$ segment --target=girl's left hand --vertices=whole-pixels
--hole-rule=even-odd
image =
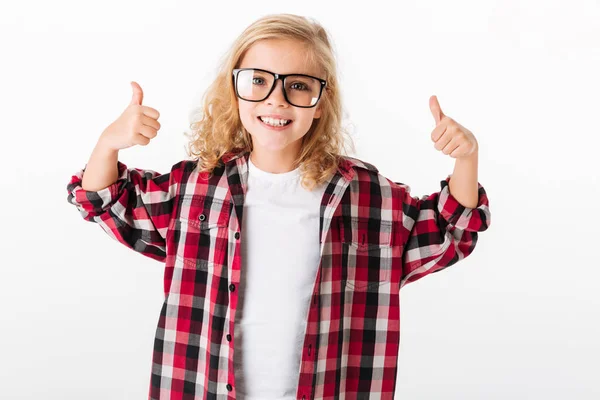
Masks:
[[[442,111],[436,96],[435,95],[430,97],[429,103],[431,111],[436,122],[436,126],[431,133],[431,138],[435,143],[434,147],[453,158],[465,158],[477,155],[478,149],[478,144],[472,132],[467,129],[451,118],[446,116]]]

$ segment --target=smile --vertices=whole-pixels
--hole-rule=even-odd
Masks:
[[[272,125],[265,122],[260,118],[262,117],[257,117],[257,119],[260,123],[263,126],[269,129],[274,130],[284,130],[288,128],[293,122],[292,120],[287,120],[289,121],[287,124],[283,125]]]

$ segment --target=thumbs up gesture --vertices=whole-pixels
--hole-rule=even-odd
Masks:
[[[478,144],[472,132],[467,129],[451,118],[447,117],[442,111],[436,96],[431,96],[429,102],[430,109],[436,122],[436,126],[431,133],[431,138],[435,145],[434,147],[450,157],[459,159],[468,157],[477,154],[478,150]]]
[[[157,121],[159,117],[159,113],[156,109],[142,105],[143,95],[142,89],[137,83],[132,81],[131,83],[133,92],[131,102],[119,117],[104,130],[100,136],[99,143],[103,148],[114,150],[121,150],[136,145],[146,146],[152,138],[156,137],[157,132],[160,128],[160,123]]]

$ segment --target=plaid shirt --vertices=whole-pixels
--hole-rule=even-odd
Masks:
[[[403,286],[454,264],[474,251],[479,231],[488,229],[491,215],[485,190],[479,183],[477,208],[464,208],[449,192],[449,176],[441,182],[441,191],[419,198],[410,196],[410,186],[384,178],[373,165],[351,157],[343,157],[336,172],[327,183],[320,209],[320,260],[309,305],[298,379],[296,399],[393,399],[396,383],[400,330],[399,291]],[[75,205],[85,220],[97,223],[114,239],[145,256],[164,262],[164,299],[155,336],[149,392],[149,399],[236,399],[233,357],[235,342],[234,331],[241,267],[241,225],[248,171],[248,152],[226,154],[212,174],[199,173],[195,160],[180,161],[166,174],[131,168],[118,161],[119,178],[115,183],[99,191],[86,191],[80,186],[85,168],[73,175],[67,187],[69,203]]]

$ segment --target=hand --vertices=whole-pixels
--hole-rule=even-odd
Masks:
[[[478,150],[478,144],[472,132],[467,129],[451,118],[444,115],[442,111],[436,96],[431,96],[429,101],[430,109],[435,119],[436,125],[431,134],[431,138],[435,143],[434,147],[453,158],[466,158],[477,154]]]
[[[117,150],[124,149],[136,145],[146,146],[152,138],[156,137],[157,132],[160,128],[160,124],[157,120],[159,117],[159,113],[156,109],[142,105],[143,93],[142,89],[137,83],[132,81],[131,83],[133,91],[131,102],[120,116],[103,131],[97,144],[104,149]]]

